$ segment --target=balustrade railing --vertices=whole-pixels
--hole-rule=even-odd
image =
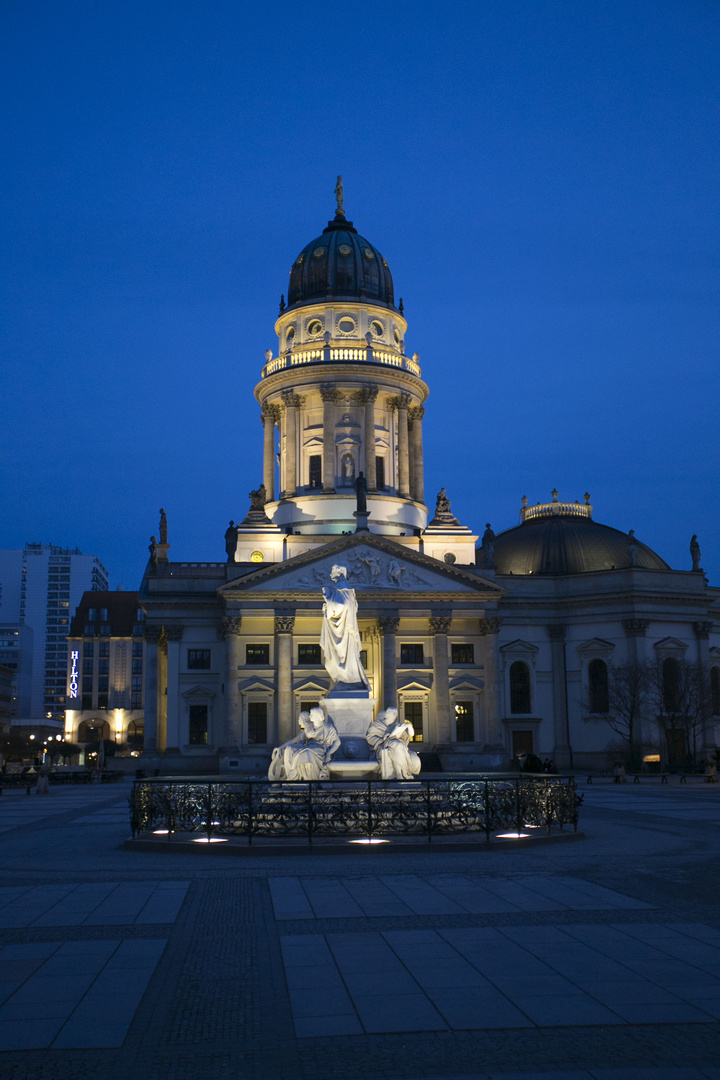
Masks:
[[[577,830],[577,801],[574,777],[500,775],[422,779],[412,783],[361,781],[275,783],[256,779],[209,779],[159,778],[135,780],[130,800],[132,836],[152,834],[192,838],[212,842],[232,837],[280,839],[305,838],[311,844],[314,837],[379,839],[408,836],[425,837],[429,843],[435,837],[478,833],[487,841],[509,829],[512,835],[531,835],[531,830],[571,825]]]
[[[308,363],[337,362],[351,362],[374,363],[392,366],[407,371],[420,378],[421,368],[417,361],[400,353],[374,348],[342,346],[341,347],[311,348],[297,348],[267,362],[260,373],[262,379],[287,368]]]

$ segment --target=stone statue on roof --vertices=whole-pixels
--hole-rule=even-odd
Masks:
[[[697,535],[693,534],[690,544],[690,552],[692,560],[692,571],[701,571],[700,561],[701,559],[701,550],[697,539]]]
[[[163,507],[160,510],[160,521],[159,528],[160,544],[167,544],[167,517]]]
[[[337,202],[336,217],[345,217],[344,206],[344,194],[342,180],[342,176],[338,176],[335,189],[335,194]]]

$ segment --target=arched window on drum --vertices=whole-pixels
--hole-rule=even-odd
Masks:
[[[519,660],[512,663],[509,670],[510,698],[510,714],[528,714],[532,711],[530,671],[528,664]]]
[[[591,713],[598,714],[605,714],[609,712],[609,700],[608,671],[607,664],[601,659],[596,658],[591,660],[588,669],[589,708]]]

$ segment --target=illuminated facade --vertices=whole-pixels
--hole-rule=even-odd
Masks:
[[[600,764],[609,735],[588,704],[605,665],[666,652],[696,657],[720,675],[720,640],[714,637],[712,609],[719,595],[698,571],[675,572],[641,543],[593,521],[589,501],[528,506],[524,499],[519,526],[478,543],[479,535],[455,519],[444,490],[426,506],[422,429],[433,418],[419,357],[406,351],[407,322],[383,253],[356,232],[340,206],[325,230],[302,249],[291,266],[289,290],[276,321],[277,355],[268,350],[255,393],[263,426],[263,487],[254,493],[246,519],[226,533],[226,562],[171,563],[164,535],[143,577],[139,603],[146,613],[145,753],[161,756],[164,770],[213,770],[265,773],[271,749],[296,733],[297,716],[331,689],[320,655],[321,589],[334,562],[345,566],[358,599],[363,660],[376,710],[395,704],[415,728],[418,749],[446,768],[499,768],[521,749],[553,758],[559,767]],[[709,714],[702,735],[705,748],[715,745],[715,720]]]
[[[73,618],[66,646],[66,687],[65,738],[83,747],[97,742],[101,736],[134,749],[142,749],[144,718],[143,702],[145,666],[144,613],[138,606],[137,592],[85,592]]]

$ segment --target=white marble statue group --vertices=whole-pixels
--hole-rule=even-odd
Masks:
[[[301,713],[299,717],[300,732],[292,739],[273,750],[268,776],[271,781],[292,781],[327,780],[329,776],[328,767],[335,753],[341,746],[341,739],[333,722],[319,706]],[[411,780],[420,773],[421,763],[418,754],[410,749],[409,744],[415,733],[411,722],[398,720],[398,709],[391,707],[379,713],[367,730],[365,737],[380,768],[382,780]]]
[[[334,682],[334,691],[369,694],[369,683],[361,660],[357,613],[358,606],[355,591],[347,586],[347,567],[334,565],[330,573],[331,583],[323,588],[323,620],[320,641],[325,667]],[[268,776],[271,781],[293,781],[326,780],[329,776],[329,764],[342,743],[334,723],[323,708],[317,707],[299,714],[300,733],[273,750]],[[365,738],[380,768],[382,779],[410,780],[420,772],[420,757],[408,747],[415,733],[411,723],[398,720],[398,710],[392,706],[379,713],[365,733]]]

